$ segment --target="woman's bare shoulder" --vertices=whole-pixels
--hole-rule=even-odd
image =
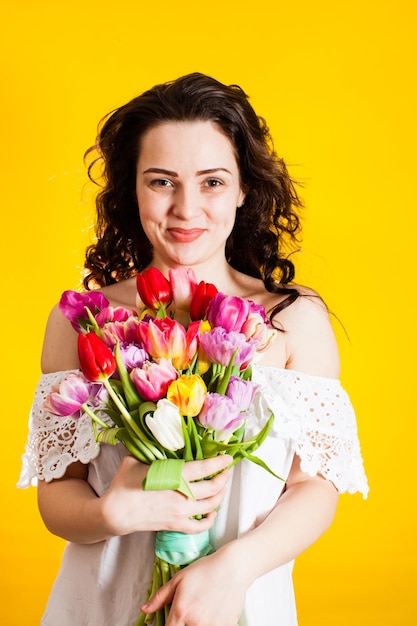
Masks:
[[[44,339],[41,358],[41,367],[43,372],[47,373],[64,370],[78,368],[79,364],[77,349],[77,333],[72,327],[70,323],[62,314],[58,304],[52,310],[48,318]]]
[[[262,291],[253,299],[262,304],[269,313],[278,305],[283,303],[291,294],[292,289],[299,296],[281,310],[274,317],[274,324],[279,327],[280,331],[277,338],[265,356],[265,363],[273,365],[276,360],[282,367],[283,353],[285,362],[284,367],[315,375],[337,378],[339,374],[339,356],[334,334],[327,308],[323,300],[315,290],[303,285],[294,284],[282,285],[282,293],[273,293]]]
[[[326,304],[317,292],[307,287],[296,285],[295,287],[300,295],[292,304],[282,310],[277,317],[286,335],[287,357],[287,368],[298,370],[314,375],[338,378],[340,373],[339,355],[334,333]]]
[[[136,287],[136,278],[135,277],[100,288],[100,290],[109,301],[111,306],[122,306],[129,309],[134,309],[136,306],[136,296],[137,292]]]

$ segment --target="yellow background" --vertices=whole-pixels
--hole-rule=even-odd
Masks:
[[[301,626],[397,626],[417,623],[415,529],[416,347],[415,266],[416,188],[415,5],[412,0],[352,0],[346,3],[322,0],[217,1],[198,3],[194,1],[26,0],[3,2],[0,12],[1,106],[1,144],[2,366],[0,566],[0,622],[6,626],[34,626],[38,622],[59,563],[63,542],[47,533],[37,514],[35,489],[20,491],[15,488],[27,431],[27,417],[39,372],[39,356],[46,316],[65,288],[78,288],[84,246],[91,240],[92,190],[86,183],[82,153],[94,140],[96,124],[104,114],[153,84],[193,71],[203,71],[223,81],[240,83],[251,96],[255,109],[269,121],[279,152],[287,159],[295,176],[303,181],[306,206],[303,251],[295,257],[300,280],[318,289],[346,328],[349,340],[336,322],[343,364],[342,379],[354,402],[371,491],[367,502],[358,495],[342,497],[335,523],[325,536],[297,561],[295,573]]]

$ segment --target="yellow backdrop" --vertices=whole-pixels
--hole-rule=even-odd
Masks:
[[[269,121],[279,152],[289,161],[293,174],[303,182],[306,205],[304,250],[296,256],[300,280],[318,289],[346,328],[349,340],[336,322],[343,363],[342,377],[356,407],[371,492],[366,503],[358,496],[343,496],[334,525],[322,539],[298,560],[295,572],[301,626],[338,626],[407,625],[416,623],[415,474],[414,452],[416,433],[415,385],[416,319],[414,299],[416,187],[415,6],[412,0],[351,0],[348,4],[322,0],[212,1],[204,4],[193,1],[94,0],[2,2],[0,52],[2,65],[1,166],[3,301],[1,309],[2,343],[1,513],[0,622],[8,626],[37,625],[60,559],[63,542],[47,533],[38,517],[35,489],[20,491],[15,488],[27,431],[27,417],[39,372],[39,355],[46,316],[64,289],[78,287],[84,247],[92,238],[92,193],[86,182],[81,154],[94,140],[98,118],[149,86],[192,71],[202,71],[226,82],[239,82],[251,96],[255,109]]]

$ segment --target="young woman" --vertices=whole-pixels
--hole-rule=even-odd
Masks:
[[[89,419],[56,419],[42,409],[42,396],[69,371],[79,367],[76,333],[57,307],[52,311],[47,327],[42,358],[43,375],[37,393],[21,486],[38,477],[39,509],[48,529],[69,542],[42,621],[43,626],[133,626],[145,596],[153,564],[154,531],[164,529],[195,533],[210,527],[216,551],[183,569],[141,608],[147,613],[171,603],[167,626],[294,626],[297,622],[291,575],[293,559],[324,532],[333,519],[339,492],[367,491],[352,408],[338,380],[339,366],[338,352],[326,308],[319,296],[309,289],[293,284],[294,266],[286,256],[299,231],[298,198],[283,161],[276,156],[265,122],[255,114],[244,92],[238,86],[226,86],[203,74],[192,74],[155,87],[110,114],[101,126],[89,174],[99,165],[102,188],[97,198],[97,242],[87,250],[85,288],[99,288],[113,306],[136,307],[136,274],[152,265],[166,275],[171,267],[193,268],[198,281],[214,282],[219,291],[249,299],[264,306],[280,333],[253,369],[253,379],[261,386],[264,409],[275,412],[274,426],[258,453],[285,482],[281,482],[251,463],[243,461],[230,471],[230,456],[186,463],[183,476],[190,482],[216,474],[212,479],[193,483],[194,502],[173,491],[143,491],[141,485],[148,468],[127,454],[123,445],[96,447]]]

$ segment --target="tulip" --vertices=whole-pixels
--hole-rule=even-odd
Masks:
[[[207,310],[207,319],[213,327],[220,327],[229,332],[233,331],[240,332],[243,325],[246,321],[251,310],[251,306],[248,300],[235,296],[228,296],[218,292],[212,299]]]
[[[86,308],[90,309],[93,315],[102,309],[108,306],[109,302],[101,292],[97,291],[93,291],[85,293],[81,293],[71,290],[66,290],[62,295],[59,303],[59,307],[63,315],[69,320],[76,331],[79,332],[86,326],[82,322],[88,322],[88,316],[86,312]]]
[[[160,271],[154,267],[150,267],[149,269],[137,274],[136,279],[137,290],[140,297],[145,306],[149,308],[157,311],[160,309],[165,310],[172,300],[172,295],[170,283]]]
[[[182,427],[182,418],[176,405],[164,398],[159,401],[153,415],[149,413],[145,417],[146,424],[159,444],[168,450],[175,451],[183,448],[185,444]]]
[[[92,393],[92,383],[87,380],[82,374],[74,373],[69,373],[61,383],[52,387],[51,391],[46,398],[44,405],[47,410],[54,414],[62,417],[71,415],[75,418],[80,417],[82,405],[89,399]]]
[[[169,385],[178,377],[178,373],[172,365],[167,359],[162,358],[157,362],[152,362],[146,361],[141,368],[135,368],[131,371],[130,376],[138,392],[143,399],[154,402],[160,399],[166,395]]]
[[[135,368],[141,368],[145,362],[149,359],[149,356],[145,350],[133,344],[126,344],[124,345],[120,345],[120,354],[123,362],[127,370],[130,371]]]
[[[234,404],[231,398],[217,393],[209,393],[206,397],[204,404],[199,415],[198,420],[202,426],[213,432],[214,440],[227,443],[231,436],[244,422],[244,416]]]
[[[215,285],[201,281],[196,288],[190,304],[190,316],[193,321],[197,320],[204,319],[206,315],[207,308],[210,302],[215,295],[218,291]]]
[[[197,287],[197,281],[193,269],[178,268],[169,269],[169,278],[171,286],[173,302],[176,309],[183,311],[189,311],[192,298]]]
[[[93,332],[78,335],[78,352],[81,369],[87,379],[93,382],[101,381],[110,377],[116,371],[116,362],[111,351],[101,339]]]
[[[241,365],[250,361],[256,350],[256,343],[251,340],[247,341],[245,337],[242,333],[234,332],[227,332],[222,328],[219,327],[200,335],[200,342],[207,356],[211,362],[225,366],[229,365],[235,351],[237,351],[234,360],[234,365]]]
[[[241,411],[247,411],[252,402],[258,387],[253,383],[235,376],[231,376],[227,388],[226,394],[233,402],[236,407]]]
[[[100,335],[103,340],[109,347],[114,347],[118,340],[121,344],[125,343],[129,343],[133,344],[138,342],[138,329],[139,321],[136,316],[130,316],[124,321],[109,321],[100,328]]]
[[[138,329],[138,335],[148,353],[154,358],[169,358],[173,359],[182,355],[186,349],[186,332],[184,327],[175,320],[167,317],[161,319],[151,319],[147,322],[143,321],[139,322]]]
[[[117,307],[107,306],[100,311],[95,317],[96,322],[101,329],[104,325],[109,322],[124,322],[133,315],[132,311],[127,309],[124,307]]]
[[[188,417],[192,417],[197,416],[201,409],[207,394],[207,388],[202,378],[195,374],[189,376],[183,375],[169,385],[167,393],[167,398],[179,408],[181,414]]]
[[[255,341],[257,345],[256,352],[261,352],[267,349],[276,336],[278,331],[272,327],[269,323],[268,324],[260,313],[251,313],[246,322],[242,325],[241,331],[247,339],[251,339]]]

